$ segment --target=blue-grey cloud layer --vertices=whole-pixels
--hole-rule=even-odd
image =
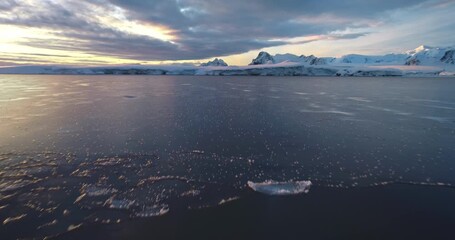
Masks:
[[[323,1],[319,0],[229,0],[213,0],[209,1],[197,0],[89,0],[85,2],[93,6],[104,5],[108,2],[125,10],[131,19],[158,24],[174,29],[178,39],[173,43],[144,36],[129,34],[97,24],[90,20],[90,16],[81,17],[81,4],[65,5],[37,0],[33,4],[42,4],[47,11],[35,11],[30,8],[28,13],[5,19],[0,19],[0,23],[59,30],[62,37],[72,40],[57,40],[23,39],[21,44],[30,46],[54,49],[83,51],[89,53],[141,60],[181,60],[200,59],[235,54],[262,48],[287,44],[283,39],[313,35],[324,35],[334,31],[350,28],[368,27],[369,22],[373,22],[383,18],[385,12],[420,4],[425,0],[348,0],[344,1],[334,0]],[[3,0],[0,4],[0,11],[11,11],[22,6],[21,0]],[[310,21],[322,15],[336,20],[333,21]],[[364,34],[350,34],[338,36],[340,39],[355,38]],[[368,26],[359,25],[360,21]],[[337,22],[336,19],[345,19]]]

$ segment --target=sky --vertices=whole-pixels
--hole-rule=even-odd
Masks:
[[[267,51],[272,54],[285,53],[336,57],[351,53],[375,55],[404,52],[422,45],[437,46],[455,46],[455,0],[248,0],[63,0],[0,0],[0,66],[49,64],[76,65],[163,64],[200,63],[216,57],[222,58],[231,65],[246,65],[261,51]]]

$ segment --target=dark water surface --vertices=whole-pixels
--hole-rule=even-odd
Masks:
[[[445,78],[327,78],[271,77],[127,76],[76,76],[0,75],[0,222],[1,239],[10,239],[52,236],[77,239],[98,239],[102,236],[123,239],[219,239],[264,238],[301,239],[306,235],[311,239],[452,239],[450,227],[455,225],[455,170],[455,79]],[[271,180],[287,182],[309,180],[314,184],[308,194],[283,197],[261,195],[248,188],[247,181],[260,182]]]

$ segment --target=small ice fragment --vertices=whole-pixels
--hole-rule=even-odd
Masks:
[[[199,154],[203,154],[206,153],[202,150],[193,150],[192,153]]]
[[[70,211],[66,209],[63,211],[63,216],[68,216],[70,213]]]
[[[74,201],[74,205],[75,204],[81,201],[87,194],[85,193],[81,195]]]

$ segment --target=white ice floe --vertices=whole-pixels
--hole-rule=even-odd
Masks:
[[[291,195],[303,193],[308,193],[311,185],[312,185],[311,181],[297,181],[279,182],[271,180],[266,180],[268,181],[256,183],[251,181],[247,182],[248,186],[255,191],[269,195]]]

